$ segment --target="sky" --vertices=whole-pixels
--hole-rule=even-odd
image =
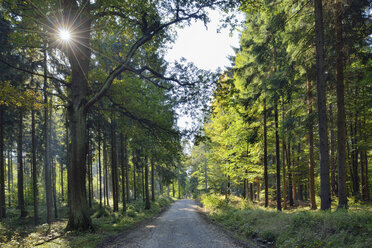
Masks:
[[[172,47],[168,52],[165,57],[168,62],[172,62],[183,57],[187,59],[187,61],[192,62],[200,69],[215,71],[219,68],[222,70],[231,65],[228,57],[235,55],[232,47],[239,48],[239,34],[237,30],[231,34],[229,28],[222,29],[219,33],[217,30],[221,23],[219,23],[221,16],[217,10],[209,12],[210,23],[208,23],[206,28],[203,22],[192,22],[192,24],[182,29],[177,30],[178,37]],[[191,118],[184,116],[179,117],[177,124],[181,129],[190,129],[192,122]]]

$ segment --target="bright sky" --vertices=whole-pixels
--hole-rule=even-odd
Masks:
[[[239,33],[236,31],[231,35],[229,28],[222,29],[218,34],[217,30],[220,25],[219,21],[221,17],[218,11],[211,11],[209,17],[211,21],[207,24],[208,29],[207,30],[203,22],[194,22],[189,26],[177,31],[178,37],[174,44],[165,57],[167,61],[172,62],[183,57],[187,59],[187,61],[192,62],[200,69],[215,71],[219,68],[223,70],[231,64],[227,56],[235,55],[232,47],[239,47]],[[193,121],[192,119],[186,116],[181,116],[178,120],[177,124],[181,129],[190,128]]]
[[[189,61],[193,62],[198,68],[215,71],[219,67],[223,70],[225,66],[229,66],[230,63],[227,57],[234,54],[232,47],[239,47],[239,35],[237,31],[233,33],[232,37],[230,37],[230,30],[227,28],[221,30],[219,34],[217,31],[219,24],[220,16],[218,11],[211,11],[209,17],[212,21],[207,25],[208,29],[205,26],[201,21],[192,23],[192,25],[178,31],[177,29],[178,37],[172,49],[171,48],[165,58],[170,62],[177,60],[184,56]]]

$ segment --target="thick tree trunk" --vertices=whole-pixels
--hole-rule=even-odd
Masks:
[[[127,151],[127,143],[126,138],[124,141],[124,138],[122,134],[120,134],[120,143],[121,153],[120,151],[121,157],[120,162],[121,166],[122,182],[122,198],[123,210],[122,210],[125,214],[126,210],[126,201],[125,182],[125,169],[127,166],[127,156],[128,158]]]
[[[5,173],[4,154],[4,108],[1,104],[0,107],[0,217],[1,219],[6,217],[5,197]]]
[[[276,150],[276,196],[277,206],[277,210],[280,211],[282,210],[281,203],[281,192],[280,173],[280,152],[279,141],[279,137],[278,130],[279,132],[278,117],[278,112],[277,103],[275,103],[274,111],[275,111],[275,130]]]
[[[155,177],[154,173],[155,175],[154,166],[154,162],[155,161],[151,160],[151,187],[152,193],[151,200],[154,201],[155,201],[155,180],[154,175]]]
[[[88,180],[88,204],[89,208],[92,208],[92,196],[91,192],[92,180],[91,181],[92,176],[91,165],[92,157],[90,149],[90,141],[91,143],[89,136],[89,127],[87,133],[88,133],[87,146],[87,157],[88,159],[87,164],[88,174],[87,172]]]
[[[148,181],[149,173],[148,160],[149,159],[145,158],[145,164],[144,162],[145,170],[145,209],[150,209],[151,207],[150,203],[149,188],[149,179]]]
[[[24,186],[23,177],[24,173],[23,168],[23,147],[22,149],[23,143],[23,109],[21,108],[20,107],[19,112],[18,137],[17,147],[18,163],[18,171],[17,175],[18,179],[18,208],[19,206],[21,212],[21,216],[19,217],[23,218],[26,217],[27,213],[25,209],[24,196]]]
[[[337,146],[338,180],[338,196],[339,200],[338,204],[338,208],[347,208],[348,202],[347,203],[346,188],[346,150],[345,146],[346,142],[346,129],[345,131],[346,123],[345,109],[344,96],[344,87],[343,64],[343,54],[342,21],[342,3],[338,2],[336,10],[336,52],[337,56],[336,65],[336,77],[337,85],[336,83],[337,103]]]
[[[328,142],[327,127],[326,99],[326,90],[324,70],[324,44],[322,2],[322,0],[314,0],[315,31],[316,45],[316,70],[317,92],[318,117],[319,139],[320,165],[320,175],[321,183],[320,181],[321,194],[320,192],[321,200],[321,210],[331,209],[330,185],[329,174]]]
[[[314,176],[314,154],[313,129],[313,125],[312,112],[313,114],[312,107],[312,90],[311,81],[307,79],[307,90],[308,114],[311,118],[308,125],[308,134],[309,154],[309,180],[310,206],[312,210],[317,209],[317,207],[315,199],[315,195]]]
[[[31,133],[32,153],[32,171],[33,191],[33,195],[34,199],[33,203],[34,211],[34,224],[37,225],[39,224],[38,203],[38,188],[37,184],[38,182],[37,177],[37,173],[36,154],[36,143],[35,124],[35,110],[32,110],[31,117],[32,118],[31,123]]]

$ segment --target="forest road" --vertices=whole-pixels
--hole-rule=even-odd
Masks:
[[[154,220],[135,230],[117,238],[104,245],[104,247],[146,248],[170,248],[174,247],[179,248],[233,248],[241,247],[232,239],[217,227],[212,224],[208,223],[202,218],[198,212],[198,206],[193,200],[177,200],[170,208]]]

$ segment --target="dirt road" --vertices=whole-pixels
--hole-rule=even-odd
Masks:
[[[194,201],[188,200],[179,200],[172,205],[169,209],[153,221],[131,232],[117,238],[108,243],[106,243],[104,247],[153,248],[169,248],[173,247],[180,248],[230,248],[242,247],[233,242],[234,241],[216,227],[202,219],[200,215],[197,211],[198,207]]]

